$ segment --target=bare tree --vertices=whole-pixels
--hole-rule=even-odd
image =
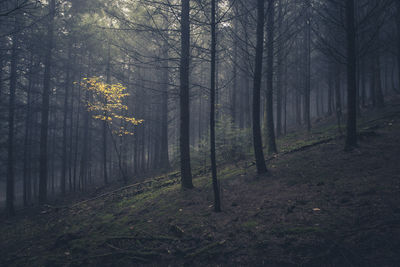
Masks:
[[[261,86],[262,64],[263,51],[264,35],[264,0],[257,0],[257,21],[256,36],[257,40],[256,45],[255,68],[254,72],[253,89],[253,111],[252,115],[253,121],[253,143],[257,170],[258,174],[263,174],[267,172],[263,151],[262,144],[261,132],[260,121],[260,94]]]
[[[44,204],[47,200],[47,189],[48,167],[48,153],[47,149],[48,145],[48,136],[49,114],[50,90],[52,56],[54,28],[55,6],[55,0],[51,0],[49,4],[49,15],[47,23],[48,30],[47,31],[47,39],[45,59],[45,65],[43,86],[42,101],[41,123],[40,146],[40,169],[39,192],[39,203]]]
[[[189,0],[181,0],[181,48],[180,71],[180,150],[181,172],[181,182],[183,188],[193,188],[190,158],[190,145],[189,136],[190,138],[189,129],[190,112],[189,105],[189,72],[190,50],[190,19],[189,21],[190,5]]]

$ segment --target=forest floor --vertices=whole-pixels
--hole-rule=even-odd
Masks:
[[[123,266],[140,265],[163,266],[235,266],[239,265],[258,266],[400,266],[400,100],[393,99],[383,110],[364,113],[359,124],[360,136],[359,148],[349,152],[343,152],[344,137],[336,136],[336,127],[323,122],[310,134],[292,134],[279,141],[282,153],[268,159],[269,175],[257,176],[251,160],[219,167],[219,176],[221,183],[223,210],[220,214],[213,212],[213,196],[209,173],[200,175],[194,179],[195,188],[191,190],[181,190],[177,173],[154,179],[150,182],[132,186],[89,200],[62,207],[44,206],[39,214],[26,216],[20,215],[14,219],[0,222],[0,266]]]

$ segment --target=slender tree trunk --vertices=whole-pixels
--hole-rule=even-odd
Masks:
[[[53,38],[53,34],[55,11],[55,0],[51,0],[49,4],[49,10],[47,39],[47,43],[45,59],[44,81],[43,84],[42,105],[41,118],[40,150],[40,165],[39,188],[39,203],[42,204],[47,202],[47,189],[48,167],[48,133],[49,113],[50,91],[51,66],[52,60]]]
[[[311,30],[310,11],[311,5],[310,0],[306,0],[306,10],[307,16],[306,14],[305,29],[305,37],[304,35],[305,41],[305,65],[306,63],[305,70],[306,73],[305,78],[305,90],[304,95],[305,99],[304,106],[304,118],[308,133],[311,129],[311,118],[310,109],[311,87]]]
[[[3,60],[4,55],[3,51],[0,51],[0,104],[2,104],[3,97],[2,96],[4,88],[3,85],[3,76],[4,72],[3,70],[4,62],[4,58]],[[4,38],[1,38],[0,36],[0,42],[4,42]]]
[[[54,106],[51,111],[53,113],[50,120],[54,126],[53,125],[53,129],[51,129],[51,155],[56,155],[56,144],[55,140],[57,125],[57,114],[54,108]],[[51,192],[54,197],[55,191],[55,158],[54,156],[50,158],[50,163],[51,163],[50,167],[51,179]],[[57,104],[57,99],[55,101]]]
[[[87,173],[88,152],[88,148],[89,122],[89,111],[87,110],[86,103],[85,105],[84,103],[83,118],[83,133],[82,148],[80,164],[79,183],[81,185],[80,189],[83,191],[84,180],[86,179]],[[86,88],[85,91],[85,103],[89,102],[89,92]]]
[[[163,85],[164,89],[161,95],[161,101],[162,105],[161,112],[161,134],[160,157],[160,168],[167,171],[170,167],[169,160],[169,154],[168,149],[169,151],[168,138],[168,99],[169,79],[169,75],[168,52],[168,44],[166,40],[162,48],[162,54],[163,59],[162,70],[162,75]]]
[[[396,84],[396,78],[395,80],[396,76],[395,77],[396,69],[396,61],[394,58],[393,63],[393,65],[391,69],[391,87],[393,92],[396,93],[397,93]]]
[[[181,0],[181,49],[180,72],[180,150],[181,172],[181,182],[183,188],[193,188],[190,158],[190,150],[189,129],[190,125],[189,100],[189,72],[190,50],[190,23],[189,19],[190,7],[189,0]]]
[[[377,83],[376,82],[376,68],[374,60],[373,59],[370,63],[370,84],[369,88],[370,96],[370,100],[373,108],[375,108],[377,106],[376,99],[376,88],[375,88]]]
[[[296,120],[296,125],[299,126],[301,125],[301,99],[300,94],[297,90],[295,93],[295,100]],[[299,90],[299,88],[296,89]]]
[[[365,108],[366,104],[366,75],[365,60],[362,60],[360,64],[360,68],[363,68],[359,71],[361,72],[360,75],[361,75],[360,80],[360,89],[361,93],[360,97],[361,99],[360,104],[362,108]]]
[[[333,78],[332,71],[329,71],[328,76],[328,112],[328,116],[331,116],[333,112],[334,108],[333,107],[333,90],[334,92],[333,85],[334,80]]]
[[[347,37],[347,106],[348,110],[347,117],[347,128],[345,149],[350,150],[357,146],[357,128],[356,124],[357,120],[356,107],[356,85],[356,47],[355,38],[356,34],[354,12],[354,0],[346,0],[346,21],[347,31],[346,29]]]
[[[342,100],[341,93],[341,77],[340,66],[337,64],[336,63],[334,67],[335,87],[335,101],[336,105],[335,106],[337,122],[338,126],[338,130],[341,135],[342,132],[341,128],[342,112],[342,103],[341,98]]]
[[[374,75],[376,75],[376,84],[374,87],[376,92],[375,97],[376,95],[376,105],[379,109],[380,108],[384,107],[384,98],[382,90],[382,85],[381,68],[380,57],[380,53],[378,50],[375,55],[375,62],[374,67],[375,65],[375,71]]]
[[[274,7],[274,0],[269,0],[268,13],[267,20],[268,18],[267,25],[267,76],[266,83],[267,81],[266,104],[265,106],[266,110],[266,126],[268,141],[268,153],[277,153],[277,149],[276,145],[275,136],[273,108],[273,74],[274,70],[273,66],[274,58],[274,17],[275,12]]]
[[[139,129],[136,125],[134,128],[135,129],[135,133],[133,137],[134,138],[133,143],[134,141],[134,174],[137,175],[139,174],[139,168],[140,164],[139,157],[139,143],[140,127]],[[134,110],[135,114],[140,114],[140,109],[139,111],[140,106],[139,89],[141,86],[140,87],[140,82],[139,80],[139,84],[136,88],[135,95],[135,101]],[[140,73],[140,66],[137,71],[137,73]],[[136,77],[138,79],[140,78],[138,74]]]
[[[283,111],[284,115],[283,116],[284,120],[283,127],[283,134],[286,135],[287,131],[287,105],[288,91],[287,93],[288,83],[286,79],[285,78],[284,84],[283,101]],[[285,68],[285,72],[284,76],[287,77],[287,68],[288,70],[287,61],[287,57],[285,57],[285,65],[284,63]]]
[[[318,83],[315,89],[315,97],[316,109],[316,113],[317,117],[320,117],[321,109],[320,104],[321,104],[319,100],[320,100],[320,91],[318,85]]]
[[[236,102],[237,104],[237,82],[238,84],[237,77],[237,64],[236,66],[238,59],[238,41],[236,36],[234,36],[233,45],[233,68],[232,72],[233,78],[232,76],[233,82],[232,88],[231,107],[231,119],[234,126],[237,122],[236,113],[237,107]],[[233,23],[234,31],[236,32],[238,31],[237,18],[235,18]],[[236,5],[235,6],[235,14],[237,14]]]
[[[247,71],[244,71],[243,72],[243,84],[244,96],[241,102],[242,102],[242,109],[243,107],[242,116],[242,126],[246,128],[251,127],[252,115],[251,116],[252,109],[251,111],[252,104],[250,98],[251,91],[250,84],[250,71],[248,71],[251,67],[250,64],[250,60],[248,56],[246,56],[250,54],[249,48],[248,41],[245,41],[244,48],[245,52],[246,58],[243,59],[243,63],[246,67]],[[243,17],[244,21],[244,29],[245,37],[244,35],[245,40],[249,39],[248,33],[249,29],[249,14],[246,12]]]
[[[75,133],[75,142],[73,164],[73,182],[72,180],[73,186],[72,186],[74,193],[76,190],[76,184],[77,172],[78,158],[79,138],[80,133],[79,128],[80,121],[81,103],[80,98],[81,100],[81,86],[79,86],[78,93],[78,98],[77,105],[78,105],[76,114]]]
[[[33,75],[33,66],[34,68],[33,59],[33,55],[31,51],[30,59],[30,63],[28,80],[27,95],[27,104],[25,118],[25,129],[24,144],[23,167],[23,203],[24,207],[28,206],[30,199],[30,193],[29,195],[30,188],[28,180],[30,180],[30,169],[29,169],[31,142],[30,138],[31,132],[31,119],[32,121],[31,112],[32,93]]]
[[[15,189],[15,176],[14,141],[14,128],[15,100],[15,96],[17,81],[17,71],[18,49],[18,37],[16,32],[18,31],[17,26],[15,28],[15,32],[12,37],[11,65],[10,70],[10,90],[9,99],[8,134],[8,155],[7,176],[6,199],[6,207],[7,215],[11,216],[15,215],[14,203]],[[18,21],[15,21],[15,25],[17,25]]]
[[[107,153],[108,149],[107,142],[107,122],[105,119],[102,124],[102,133],[103,149],[102,153],[103,161],[103,172],[104,184],[106,185],[108,184],[108,180],[107,159]],[[107,57],[106,76],[106,83],[108,84],[110,83],[111,69],[111,65],[110,60],[111,62],[110,54],[111,46],[109,42],[108,47]],[[107,117],[107,113],[105,111],[103,116]],[[107,101],[108,100],[104,99],[105,104],[105,106]]]
[[[72,178],[73,176],[73,129],[74,121],[73,117],[74,111],[74,92],[75,86],[72,85],[71,87],[70,116],[69,138],[69,142],[68,161],[68,171],[69,193],[73,191],[72,185],[73,186]]]
[[[277,137],[281,136],[282,132],[282,74],[283,60],[284,62],[283,55],[283,48],[282,27],[283,16],[282,13],[282,2],[279,3],[278,14],[278,38],[277,71],[277,94],[276,98],[277,104],[277,116],[276,133]]]
[[[215,212],[221,212],[220,201],[220,195],[217,177],[216,155],[215,142],[215,100],[216,86],[215,82],[216,68],[216,25],[215,18],[216,14],[215,10],[216,0],[212,0],[211,3],[211,80],[210,103],[210,138],[211,162],[212,176],[212,180],[214,195],[214,208]]]
[[[397,27],[397,64],[398,76],[397,93],[400,94],[400,1],[396,1],[397,7],[397,13],[396,17]]]
[[[64,89],[65,87],[64,102],[63,127],[63,131],[62,152],[62,163],[61,184],[61,193],[64,195],[66,192],[66,182],[67,162],[68,164],[67,155],[67,126],[68,114],[69,110],[68,108],[69,104],[68,101],[70,88],[69,90],[70,82],[70,71],[71,49],[71,42],[69,42],[70,44],[68,48],[68,58],[66,64],[66,77],[65,84]]]
[[[257,0],[257,26],[256,31],[257,37],[256,47],[255,66],[253,86],[253,112],[252,116],[253,120],[253,141],[256,164],[258,174],[262,174],[267,173],[267,170],[264,157],[262,143],[260,123],[260,96],[262,72],[262,66],[264,34],[264,0]]]

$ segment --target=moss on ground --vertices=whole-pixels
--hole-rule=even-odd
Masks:
[[[337,253],[335,244],[342,244],[376,266],[385,265],[380,261],[386,254],[389,264],[399,260],[395,237],[400,233],[395,220],[400,215],[396,205],[399,201],[397,176],[399,166],[386,158],[395,159],[399,151],[400,115],[393,117],[394,112],[389,108],[381,114],[360,119],[360,130],[369,131],[378,124],[380,135],[368,137],[359,150],[349,153],[343,152],[341,139],[303,151],[271,158],[268,162],[270,176],[256,177],[251,155],[245,161],[219,166],[218,173],[223,189],[223,213],[213,213],[213,194],[210,174],[204,172],[204,166],[193,181],[195,186],[194,190],[181,190],[177,171],[156,177],[154,183],[145,186],[141,192],[137,192],[132,188],[69,208],[48,211],[26,218],[20,218],[1,224],[0,265],[11,266],[21,266],[29,264],[33,266],[93,266],[138,265],[146,263],[153,265],[207,265],[211,263],[228,266],[241,265],[261,265],[273,258],[277,261],[277,266],[296,261],[304,265],[313,262],[317,266],[335,256],[337,266],[344,266],[351,255]],[[291,151],[337,135],[337,126],[325,123],[308,134],[304,132],[288,135],[278,140],[281,153]],[[371,237],[378,246],[373,248],[365,236]]]

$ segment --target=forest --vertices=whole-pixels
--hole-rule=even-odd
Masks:
[[[400,0],[0,0],[0,266],[374,266],[400,266]]]

